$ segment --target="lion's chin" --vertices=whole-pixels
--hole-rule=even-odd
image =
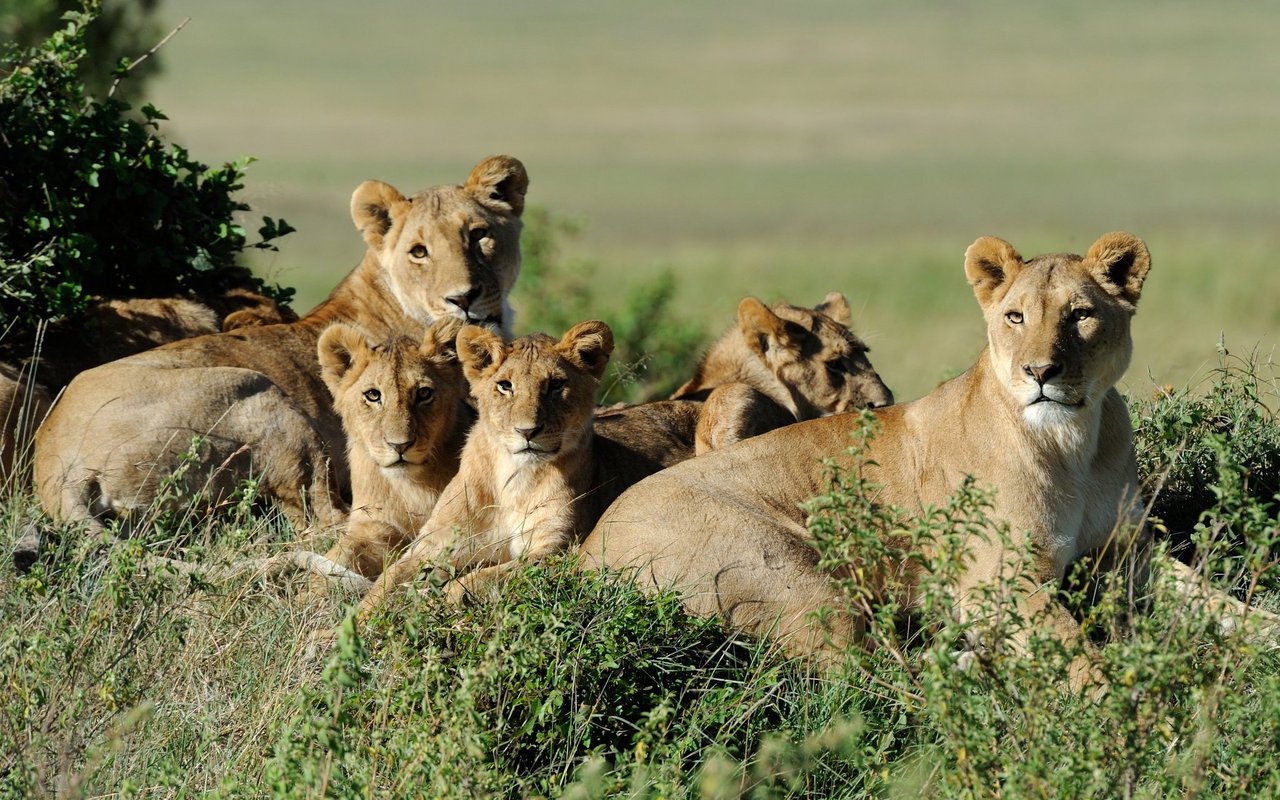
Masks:
[[[1068,404],[1045,397],[1040,397],[1023,408],[1023,418],[1031,427],[1042,428],[1074,423],[1084,404]]]

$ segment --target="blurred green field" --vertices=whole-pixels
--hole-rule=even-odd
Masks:
[[[1086,2],[1062,5],[985,2],[919,5],[860,2],[599,4],[577,1],[423,4],[402,0],[344,3],[165,0],[164,14],[193,21],[164,48],[165,72],[153,85],[153,101],[175,121],[164,131],[208,162],[257,155],[244,196],[257,213],[285,217],[300,230],[257,268],[300,289],[300,306],[315,303],[362,254],[346,210],[351,190],[363,179],[377,176],[406,190],[461,179],[482,156],[503,151],[523,158],[531,174],[530,202],[583,222],[583,233],[566,247],[567,269],[594,262],[596,281],[623,288],[667,268],[681,277],[680,309],[715,330],[727,325],[742,294],[815,303],[830,288],[848,292],[877,367],[901,398],[916,396],[969,362],[982,344],[982,325],[961,271],[962,250],[980,234],[1002,235],[1027,255],[1062,250],[1081,252],[1106,230],[1127,229],[1147,239],[1156,264],[1136,324],[1137,345],[1128,388],[1142,394],[1148,382],[1183,384],[1213,359],[1220,333],[1232,348],[1272,350],[1280,320],[1280,214],[1280,6],[1244,2]]]

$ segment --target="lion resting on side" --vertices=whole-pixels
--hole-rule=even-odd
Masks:
[[[447,317],[431,324],[422,340],[401,336],[374,344],[362,330],[340,322],[325,330],[317,346],[324,379],[331,391],[347,437],[352,486],[352,508],[346,530],[326,556],[330,562],[372,579],[381,573],[388,556],[407,545],[427,521],[442,490],[458,471],[460,453],[475,415],[467,402],[468,390],[454,346],[461,321]]]
[[[866,356],[868,349],[851,331],[849,305],[841,293],[832,291],[814,310],[782,303],[769,308],[752,296],[739,304],[737,323],[712,346],[697,367],[693,377],[668,400],[599,410],[595,420],[595,433],[653,456],[664,468],[708,450],[802,420],[850,410],[892,404],[893,397]]]
[[[385,183],[366,180],[352,195],[352,217],[369,247],[364,259],[316,309],[296,323],[258,326],[179,342],[87,371],[73,381],[36,435],[35,479],[42,505],[55,520],[84,520],[97,524],[108,518],[134,519],[156,499],[166,478],[187,462],[179,487],[187,494],[205,488],[214,502],[231,492],[245,477],[256,476],[264,496],[275,501],[299,530],[311,519],[336,527],[346,516],[339,489],[347,484],[344,437],[315,357],[320,333],[334,321],[353,322],[378,340],[406,331],[419,335],[435,318],[451,316],[503,329],[510,320],[507,298],[520,268],[519,238],[528,177],[519,160],[497,155],[478,164],[463,185],[437,186],[407,198]]]
[[[1100,550],[1139,508],[1137,472],[1127,408],[1114,385],[1127,367],[1131,352],[1130,322],[1151,263],[1146,244],[1125,232],[1102,236],[1083,257],[1059,253],[1025,261],[1006,241],[983,236],[966,250],[965,272],[987,321],[988,345],[973,367],[917,401],[876,410],[880,432],[870,441],[865,476],[880,487],[878,501],[908,510],[940,505],[969,476],[996,490],[991,516],[1030,538],[1036,553],[1035,578],[1056,585],[1075,558]],[[790,426],[673,467],[632,487],[610,508],[581,547],[589,563],[633,571],[642,586],[680,588],[694,613],[722,615],[728,623],[756,634],[776,634],[794,654],[842,648],[858,629],[827,576],[819,573],[801,504],[825,490],[825,459],[842,459],[855,421],[848,416],[834,416]],[[972,558],[958,588],[967,608],[974,607],[973,590],[1007,573],[1009,555],[997,543],[971,537]],[[1044,591],[1029,591],[1015,598],[1026,620],[1043,611],[1055,635],[1067,641],[1079,638],[1079,624]],[[1084,658],[1070,665],[1071,684],[1079,686],[1097,677]],[[832,608],[829,632],[814,622],[813,611]]]
[[[473,570],[450,588],[451,599],[500,579],[519,560],[537,560],[571,547],[589,530],[609,502],[624,488],[655,469],[646,459],[628,459],[624,448],[593,435],[594,395],[613,348],[612,331],[601,321],[587,321],[574,326],[558,341],[540,333],[526,336],[506,345],[498,336],[474,326],[464,327],[457,339],[458,355],[480,415],[462,452],[460,471],[443,491],[431,516],[408,551],[382,574],[360,605],[362,616],[383,602],[393,588],[412,579],[424,564],[442,567],[447,560],[459,571]]]

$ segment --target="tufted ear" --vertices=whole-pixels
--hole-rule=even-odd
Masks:
[[[997,237],[985,236],[979,238],[965,250],[965,271],[967,280],[973,287],[976,298],[984,309],[992,302],[1001,298],[1023,265],[1022,256],[1006,241]]]
[[[1085,257],[1085,267],[1104,290],[1132,305],[1136,305],[1151,264],[1149,251],[1143,240],[1124,232],[1114,232],[1103,235],[1090,248]]]
[[[370,248],[376,251],[381,249],[384,237],[392,225],[393,213],[399,210],[399,206],[408,203],[407,199],[397,190],[389,184],[375,180],[367,180],[360,184],[352,195],[351,204],[351,211],[353,222]]]
[[[456,317],[439,317],[428,328],[424,336],[420,349],[421,354],[425,357],[434,361],[444,363],[458,360],[458,354],[456,340],[464,322]]]
[[[829,317],[836,322],[848,327],[851,322],[851,311],[847,300],[842,293],[834,291],[827,294],[822,303],[815,306],[814,310]]]
[[[343,379],[354,365],[359,355],[369,351],[368,336],[361,330],[345,323],[334,323],[323,332],[317,343],[317,356],[321,367],[323,379],[333,394],[337,394]]]
[[[529,180],[525,168],[521,162],[513,157],[504,155],[499,155],[487,158],[475,166],[468,177],[464,188],[472,193],[480,203],[500,211],[508,211],[518,217],[523,213]]]
[[[763,360],[770,349],[797,347],[807,334],[803,327],[780,317],[755,297],[746,297],[739,303],[738,318],[739,326],[748,347]]]
[[[614,346],[614,339],[610,327],[602,321],[593,320],[578,323],[565,334],[557,345],[557,349],[574,365],[590,373],[598,379],[602,376]]]
[[[464,325],[459,331],[456,338],[456,348],[458,357],[462,364],[464,374],[468,381],[473,383],[492,373],[505,359],[508,347],[501,337],[485,328],[474,325]]]

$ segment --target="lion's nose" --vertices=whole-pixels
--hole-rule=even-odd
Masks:
[[[403,455],[411,445],[413,441],[386,441],[386,445],[393,450],[399,455]]]
[[[540,433],[543,428],[542,424],[532,427],[516,427],[515,431],[522,436],[526,441],[530,441]]]
[[[482,290],[478,287],[475,287],[462,294],[458,294],[450,295],[445,297],[445,302],[456,307],[465,312],[479,296]]]
[[[1033,378],[1038,384],[1042,385],[1050,379],[1061,372],[1061,366],[1051,363],[1037,366],[1029,365],[1023,365],[1023,370],[1028,376]]]

